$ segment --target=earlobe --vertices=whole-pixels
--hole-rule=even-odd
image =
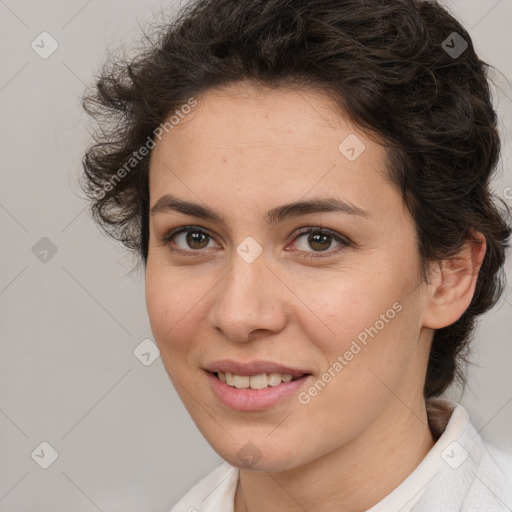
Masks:
[[[432,329],[439,329],[452,324],[459,319],[470,304],[474,293],[479,272],[483,262],[486,250],[486,243],[485,238],[481,233],[473,231],[471,237],[457,255],[451,258],[437,262],[428,287],[428,303],[423,320],[423,326]]]

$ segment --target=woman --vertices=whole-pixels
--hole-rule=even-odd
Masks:
[[[175,21],[163,30],[157,42],[132,61],[108,64],[84,107],[101,122],[95,141],[84,156],[85,184],[97,222],[139,256],[145,268],[147,310],[165,369],[198,429],[225,462],[189,491],[172,511],[406,511],[511,510],[511,476],[497,454],[484,444],[461,405],[438,397],[454,380],[464,381],[462,365],[476,318],[494,305],[502,290],[502,267],[510,232],[505,209],[499,209],[488,188],[499,157],[500,143],[486,75],[487,64],[478,59],[467,31],[438,3],[407,0],[205,0],[188,4]]]

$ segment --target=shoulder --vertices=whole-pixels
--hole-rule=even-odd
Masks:
[[[501,451],[484,441],[473,426],[465,409],[459,404],[449,401],[443,401],[452,408],[451,418],[443,434],[432,451],[435,456],[441,459],[439,469],[434,477],[430,482],[413,512],[425,512],[438,509],[447,512],[468,512],[481,511],[504,512],[512,510],[512,456]]]
[[[238,469],[226,462],[224,462],[208,474],[183,496],[169,512],[212,512],[221,510],[224,512],[233,512],[234,497],[238,480]]]
[[[478,466],[474,472],[474,477],[465,500],[470,505],[476,504],[488,507],[481,510],[504,511],[510,511],[512,508],[512,455],[503,452],[482,440],[483,454]]]
[[[512,455],[505,453],[482,439],[472,423],[469,421],[460,442],[468,452],[468,460],[462,464],[462,473],[466,473],[466,478],[469,483],[467,492],[462,501],[462,511],[472,511],[478,506],[478,510],[501,511],[510,511],[512,507]]]

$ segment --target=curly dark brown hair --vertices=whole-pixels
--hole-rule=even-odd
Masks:
[[[453,257],[471,238],[472,229],[485,235],[487,249],[471,304],[457,322],[434,332],[424,389],[426,399],[441,394],[453,381],[466,382],[462,364],[467,361],[468,347],[477,317],[491,308],[498,300],[504,288],[503,266],[510,233],[510,210],[502,200],[499,209],[489,184],[499,160],[500,140],[487,77],[489,65],[477,57],[469,34],[453,16],[435,1],[399,0],[197,0],[185,5],[172,20],[157,29],[154,40],[134,57],[112,58],[105,63],[94,89],[84,94],[84,108],[100,124],[84,157],[84,189],[90,201],[93,216],[105,232],[124,243],[146,266],[148,250],[148,177],[150,150],[140,151],[143,147],[152,149],[159,125],[202,91],[247,80],[270,88],[288,87],[307,88],[327,93],[344,114],[376,140],[385,141],[390,181],[398,188],[415,222],[418,246],[424,279],[428,263]]]

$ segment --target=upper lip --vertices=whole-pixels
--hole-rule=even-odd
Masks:
[[[227,359],[215,361],[205,366],[204,369],[212,373],[221,372],[234,374],[244,376],[252,376],[254,375],[274,373],[287,374],[297,377],[311,373],[306,370],[297,368],[292,368],[281,364],[268,361],[258,360],[243,362]]]

